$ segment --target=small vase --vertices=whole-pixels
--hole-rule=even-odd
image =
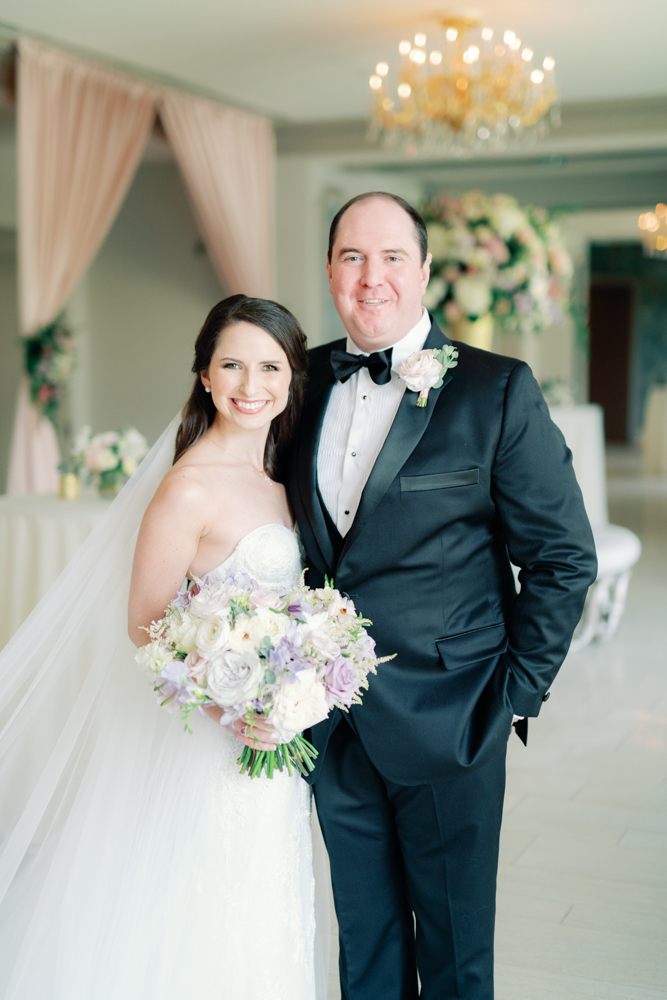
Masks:
[[[106,499],[112,499],[116,497],[120,491],[121,487],[121,476],[117,470],[111,470],[99,474],[98,492],[100,497]]]
[[[491,351],[494,329],[494,323],[492,314],[488,312],[474,321],[464,317],[451,323],[452,339],[460,341],[470,346],[487,351]]]
[[[59,485],[59,497],[65,500],[72,501],[79,499],[81,492],[81,482],[77,473],[61,473]]]

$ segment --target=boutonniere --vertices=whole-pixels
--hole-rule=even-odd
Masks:
[[[438,388],[442,385],[444,376],[447,370],[457,366],[458,350],[449,344],[440,349],[428,349],[416,352],[408,356],[399,369],[399,375],[406,383],[410,390],[419,392],[417,407],[426,407],[428,399],[428,395],[431,388]]]

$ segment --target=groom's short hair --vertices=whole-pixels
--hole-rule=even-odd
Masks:
[[[388,192],[378,191],[373,191],[358,195],[349,200],[336,214],[330,226],[328,250],[327,255],[330,264],[332,260],[332,253],[340,221],[347,210],[356,203],[373,198],[383,198],[391,200],[401,207],[410,217],[414,225],[416,238],[419,245],[422,265],[424,264],[428,250],[428,237],[425,223],[419,212],[408,202],[400,196]]]

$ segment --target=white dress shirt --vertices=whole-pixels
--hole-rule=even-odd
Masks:
[[[420,320],[399,342],[393,345],[391,381],[384,385],[375,385],[367,368],[362,368],[343,383],[339,382],[333,387],[324,420],[317,458],[318,483],[322,499],[341,535],[345,536],[353,523],[363,490],[398,410],[406,385],[398,374],[399,367],[409,355],[423,348],[431,328],[431,318],[424,308]],[[359,355],[364,354],[348,336],[346,349],[349,353]]]

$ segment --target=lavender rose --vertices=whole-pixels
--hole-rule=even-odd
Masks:
[[[329,697],[332,703],[339,702],[348,707],[352,704],[354,695],[359,683],[356,669],[352,658],[340,655],[327,667],[326,678],[329,691]]]
[[[207,694],[221,706],[231,706],[238,703],[251,700],[257,696],[264,671],[261,661],[254,651],[248,650],[242,653],[226,650],[210,660],[207,672]]]

